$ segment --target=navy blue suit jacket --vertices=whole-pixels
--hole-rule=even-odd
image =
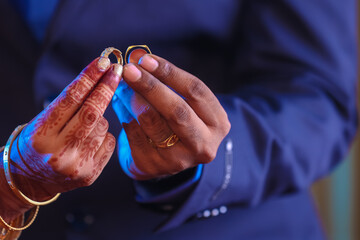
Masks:
[[[329,173],[344,156],[355,131],[356,124],[355,97],[356,67],[357,63],[356,52],[355,0],[322,0],[314,1],[284,0],[269,1],[261,0],[204,0],[104,1],[66,0],[60,2],[49,26],[34,77],[35,95],[38,106],[57,95],[76,75],[85,66],[107,46],[113,46],[123,50],[134,44],[148,44],[154,53],[165,58],[203,80],[216,94],[228,114],[232,126],[231,131],[220,146],[215,160],[203,167],[200,179],[186,195],[179,194],[178,187],[171,188],[172,184],[150,182],[150,190],[160,192],[149,198],[141,198],[132,187],[132,183],[121,170],[115,155],[96,183],[91,187],[67,193],[55,204],[44,207],[34,226],[23,234],[24,239],[249,239],[322,239],[323,235],[307,190],[315,180]],[[110,108],[105,115],[110,121],[111,131],[118,135],[120,127],[113,112]],[[177,180],[179,184],[191,177],[184,173]],[[219,213],[220,207],[228,209],[226,213]],[[135,202],[135,196],[141,204]]]

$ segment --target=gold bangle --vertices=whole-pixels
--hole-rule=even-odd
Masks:
[[[116,56],[118,64],[123,65],[123,61],[122,52],[119,50],[113,47],[109,47],[107,48],[101,53],[101,57],[107,57],[112,53]]]
[[[151,54],[151,52],[150,48],[146,45],[133,45],[128,47],[125,53],[125,64],[130,63],[130,55],[133,51],[137,49],[141,49],[148,53],[149,54]]]
[[[37,206],[33,208],[31,214],[27,220],[27,222],[23,225],[25,226],[20,227],[16,227],[11,225],[11,222],[9,225],[0,215],[0,224],[4,226],[6,228],[11,231],[21,231],[26,229],[29,228],[36,218],[39,211],[39,206]],[[23,218],[23,215],[22,216]]]
[[[24,194],[16,187],[14,183],[11,175],[11,171],[9,161],[11,160],[10,158],[10,154],[12,146],[16,138],[21,132],[27,124],[23,124],[25,125],[18,126],[13,132],[9,138],[6,144],[4,149],[3,160],[3,164],[5,176],[9,186],[16,196],[21,199],[24,203],[33,205],[37,206],[41,206],[49,204],[55,201],[60,195],[60,193],[57,194],[52,198],[48,200],[41,202],[35,201],[29,198]]]

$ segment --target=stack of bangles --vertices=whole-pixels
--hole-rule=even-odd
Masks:
[[[39,210],[39,206],[46,205],[55,201],[60,195],[60,193],[56,194],[53,198],[43,202],[38,202],[33,200],[28,197],[18,189],[15,185],[11,175],[10,166],[11,159],[10,158],[10,154],[14,141],[24,128],[26,124],[19,126],[13,131],[5,146],[0,149],[0,152],[4,150],[3,157],[3,166],[6,179],[8,184],[10,188],[16,196],[26,204],[35,206],[32,209],[26,222],[24,224],[24,215],[22,215],[8,223],[0,216],[0,240],[11,239],[17,239],[19,236],[22,230],[27,229],[34,221],[37,215]]]

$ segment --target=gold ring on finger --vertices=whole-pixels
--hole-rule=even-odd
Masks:
[[[173,134],[169,136],[169,137],[162,141],[157,143],[153,141],[153,140],[149,138],[149,143],[152,144],[153,147],[160,148],[168,148],[176,144],[179,140],[178,136],[174,133]]]

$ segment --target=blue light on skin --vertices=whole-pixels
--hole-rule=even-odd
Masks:
[[[123,170],[128,176],[132,176],[132,175],[129,170],[130,166],[129,167],[131,160],[131,151],[128,140],[126,134],[127,133],[123,130],[122,130],[118,139],[118,151],[119,161],[121,166]],[[191,185],[199,180],[201,176],[203,168],[203,164],[199,164],[196,168],[195,174],[194,174],[193,178],[186,182],[180,187],[183,188],[187,188],[191,186]]]
[[[119,162],[124,172],[129,176],[133,176],[133,174],[129,171],[130,167],[131,160],[131,151],[128,140],[126,134],[127,133],[123,130],[122,130],[118,139],[118,152]],[[196,168],[195,172],[192,178],[188,179],[183,179],[185,180],[183,184],[181,185],[176,189],[173,190],[177,191],[184,190],[191,187],[194,184],[199,181],[202,174],[203,168],[203,164],[199,164]]]
[[[118,155],[120,164],[123,170],[127,175],[131,177],[132,175],[129,170],[130,169],[131,155],[131,151],[128,140],[126,134],[127,133],[123,130],[122,130],[118,139]]]
[[[121,81],[117,89],[116,90],[114,95],[112,99],[112,106],[121,124],[122,123],[128,123],[133,119],[134,113],[130,114],[132,113],[128,112],[132,110],[127,108],[126,107],[122,102],[121,98],[131,98],[131,94],[125,94],[125,93],[124,89],[129,87],[127,85],[124,81]]]
[[[194,177],[191,182],[193,183],[198,181],[200,178],[202,174],[203,168],[203,164],[199,164],[196,169],[196,171]]]
[[[130,164],[131,160],[131,151],[128,140],[126,134],[124,130],[121,130],[121,132],[118,139],[118,155],[120,164],[123,170],[127,175],[131,177],[132,175],[129,171]],[[126,87],[125,86],[122,80],[121,82],[122,83],[117,89],[113,97],[112,102],[112,106],[121,124],[124,123],[129,123],[133,118],[126,107],[125,107],[120,98],[122,89],[122,88]]]
[[[127,83],[123,81],[121,81],[118,86],[116,90],[112,101],[112,105],[116,114],[117,114],[119,119],[121,123],[128,123],[135,118],[140,125],[137,116],[140,116],[142,112],[148,110],[149,106],[143,102],[142,103],[141,99],[136,97],[135,94],[136,94],[133,89],[129,87]]]
[[[132,109],[125,106],[122,101],[127,101],[131,102],[130,100],[134,93],[132,89],[123,81],[121,81],[118,87],[115,92],[114,96],[112,100],[112,106],[121,124],[122,123],[128,123],[133,120],[135,115]],[[129,165],[131,161],[131,151],[128,140],[126,134],[124,130],[122,130],[119,137],[118,142],[118,152],[119,160],[120,164],[124,171],[128,176],[133,176],[129,171]],[[202,163],[196,167],[196,170],[193,177],[184,183],[180,188],[186,188],[190,186],[199,180],[201,176],[203,168]]]

